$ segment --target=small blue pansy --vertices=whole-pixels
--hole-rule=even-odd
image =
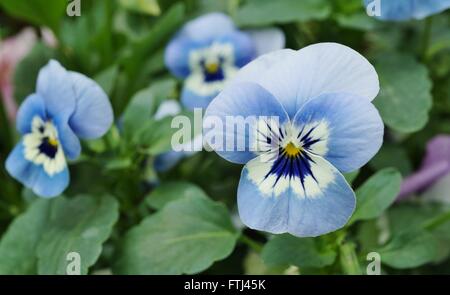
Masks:
[[[9,174],[29,188],[36,194],[42,197],[53,197],[62,193],[69,184],[69,174],[66,159],[75,160],[81,153],[80,139],[95,139],[105,134],[113,122],[113,113],[108,97],[104,92],[94,81],[79,73],[67,71],[56,61],[52,60],[40,70],[37,81],[36,93],[29,95],[19,108],[16,124],[22,138],[6,160],[6,168]]]
[[[185,158],[191,156],[197,152],[195,151],[200,151],[202,147],[202,138],[200,134],[191,141],[189,141],[180,146],[175,148],[182,151],[176,151],[172,150],[156,156],[154,162],[154,167],[157,172],[164,172],[169,170],[175,166],[179,162]],[[175,100],[166,100],[160,105],[155,114],[154,117],[156,120],[160,120],[168,116],[174,116],[180,113],[182,109],[179,103]]]
[[[450,0],[363,0],[366,7],[369,5],[379,5],[378,9],[379,13],[376,17],[385,20],[400,21],[414,19],[423,19],[431,15],[439,13],[449,8],[450,8]]]
[[[372,65],[360,54],[348,47],[334,43],[319,43],[297,51],[286,49],[267,54],[258,58],[240,70],[236,77],[211,103],[207,109],[204,120],[204,132],[205,140],[211,148],[228,161],[245,164],[238,188],[238,208],[241,219],[248,227],[272,233],[289,233],[301,237],[317,236],[334,231],[345,225],[355,209],[355,195],[341,173],[351,172],[361,167],[375,155],[382,143],[384,127],[378,112],[371,102],[379,92],[378,76]],[[245,118],[246,129],[239,129],[230,123],[232,118]],[[226,122],[224,127],[217,128],[218,122]]]
[[[280,30],[274,28],[262,30],[258,33],[254,32],[243,32],[238,30],[229,17],[221,13],[212,13],[200,17],[189,22],[180,30],[166,48],[165,55],[165,62],[170,71],[177,77],[186,80],[182,91],[181,100],[184,106],[189,109],[200,108],[206,108],[210,102],[223,88],[225,84],[237,71],[241,67],[247,64],[259,54],[284,47],[284,36]],[[272,40],[266,43],[265,40]]]

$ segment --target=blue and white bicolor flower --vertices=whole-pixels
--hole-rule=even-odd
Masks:
[[[29,95],[19,108],[16,124],[22,138],[6,160],[6,168],[10,175],[41,197],[54,197],[62,193],[69,184],[69,171],[67,165],[67,160],[74,160],[80,155],[81,151],[80,139],[93,139],[98,138],[105,134],[113,122],[113,112],[108,98],[104,91],[92,80],[82,74],[65,70],[57,61],[52,60],[40,70],[37,81],[36,93]]]
[[[204,119],[204,140],[221,156],[231,162],[245,164],[238,188],[238,208],[241,219],[249,228],[275,233],[289,233],[301,237],[317,236],[334,231],[345,225],[355,209],[355,195],[341,173],[351,172],[363,166],[377,153],[382,143],[384,128],[380,115],[371,102],[379,92],[378,76],[372,65],[360,54],[348,47],[334,43],[319,43],[297,51],[286,49],[267,54],[258,58],[240,70],[235,79],[209,104]],[[244,129],[236,127],[237,118],[245,119],[246,125]],[[220,122],[226,122],[224,126],[217,127]]]
[[[413,19],[423,19],[431,15],[439,13],[449,8],[450,8],[450,0],[363,0],[366,7],[369,5],[378,11],[379,15],[375,16],[383,20],[401,21]],[[379,5],[379,8],[374,6]]]
[[[192,141],[189,141],[183,144],[178,147],[173,147],[178,151],[172,150],[159,155],[155,157],[154,163],[154,167],[157,172],[165,172],[176,166],[179,162],[187,157],[194,155],[196,151],[200,151],[202,147],[202,137],[200,133],[199,135],[195,136]],[[175,100],[165,100],[159,107],[156,112],[154,116],[155,119],[158,120],[162,119],[168,116],[173,116],[177,115],[181,113],[182,109],[181,105]]]
[[[180,30],[166,48],[165,55],[165,62],[170,71],[177,77],[185,80],[181,98],[183,104],[187,109],[206,108],[210,102],[224,87],[225,83],[235,75],[237,70],[252,60],[259,54],[266,53],[272,50],[283,48],[285,41],[283,33],[277,29],[273,28],[257,31],[245,32],[239,31],[229,17],[221,13],[212,13],[200,17],[189,22]]]

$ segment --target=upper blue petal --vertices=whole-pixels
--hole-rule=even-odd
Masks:
[[[381,146],[383,140],[384,126],[381,118],[377,110],[372,103],[361,97],[351,94],[340,93],[336,94],[324,94],[314,99],[305,105],[296,115],[293,122],[299,129],[308,124],[312,128],[318,128],[308,132],[309,134],[312,152],[324,157],[332,164],[342,172],[350,172],[359,168],[365,164],[377,153]],[[317,151],[314,150],[315,146],[318,147]]]
[[[30,133],[31,129],[32,121],[35,116],[39,116],[42,120],[46,120],[46,110],[43,98],[37,94],[29,95],[21,105],[18,111],[17,116],[16,123],[18,131],[22,134]]]
[[[44,170],[43,165],[36,165],[24,158],[24,147],[22,142],[19,142],[7,158],[6,163],[6,169],[10,175],[32,190],[37,195],[48,198],[58,196],[67,188],[70,179],[69,172],[67,167],[59,173],[52,176],[49,176]]]
[[[37,85],[37,94],[41,96],[44,102],[48,117],[52,119],[58,118],[62,122],[68,122],[71,115],[75,112],[76,106],[76,99],[74,90],[72,80],[68,72],[55,60],[51,60],[48,64],[41,69],[38,76]]]
[[[218,143],[213,143],[212,140],[220,140],[222,143],[220,147],[214,149],[219,155],[231,162],[244,164],[256,156],[255,151],[251,151],[251,134],[256,133],[256,125],[257,121],[251,119],[257,119],[262,116],[277,118],[279,123],[286,123],[289,119],[283,107],[280,103],[273,95],[257,84],[244,82],[234,84],[224,90],[211,102],[206,111],[204,119],[204,129],[205,139],[212,148]],[[240,131],[235,122],[229,119],[240,119],[250,119],[244,132]],[[243,144],[241,147],[239,143]]]
[[[256,49],[255,45],[249,35],[246,33],[238,31],[233,32],[229,33],[220,37],[216,39],[217,42],[222,43],[228,43],[233,45],[234,51],[234,59],[235,65],[239,68],[245,65],[256,57]]]
[[[190,37],[188,38],[195,41],[211,40],[219,36],[225,35],[233,32],[236,28],[231,18],[224,14],[220,13],[214,12],[199,17],[185,24],[181,30],[179,34],[182,36]]]
[[[76,108],[69,121],[69,125],[78,137],[86,139],[94,139],[103,136],[111,126],[113,122],[113,111],[108,97],[101,87],[93,80],[81,74],[73,72],[68,72],[72,81],[76,99]]]
[[[375,16],[383,20],[399,21],[413,19],[422,19],[426,17],[431,15],[436,14],[450,8],[450,0],[383,0],[379,0],[380,6],[380,15]],[[375,2],[375,0],[364,0],[365,5],[373,5]]]
[[[259,84],[277,98],[284,107],[291,118],[311,99],[325,93],[345,92],[361,96],[368,101],[374,100],[379,91],[379,85],[378,76],[373,66],[361,54],[346,46],[335,43],[319,43],[308,46],[297,51],[287,49],[274,52],[261,56],[250,63],[241,70],[233,81],[251,81]]]

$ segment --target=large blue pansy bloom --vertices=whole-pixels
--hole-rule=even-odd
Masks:
[[[237,71],[241,67],[245,65],[261,53],[265,53],[270,50],[284,48],[284,36],[281,31],[273,28],[260,31],[244,32],[238,30],[229,17],[221,13],[212,13],[200,17],[189,22],[180,30],[166,48],[165,55],[165,62],[170,71],[177,77],[186,80],[182,91],[181,100],[184,106],[189,109],[200,108],[206,108],[210,102],[223,88],[225,84]]]
[[[107,132],[113,121],[113,113],[108,97],[104,92],[94,81],[79,73],[67,71],[56,61],[52,60],[44,67],[39,72],[36,92],[27,97],[20,107],[17,117],[17,128],[23,137],[6,160],[6,170],[15,178],[38,195],[44,197],[53,197],[62,193],[69,183],[69,174],[66,159],[75,160],[81,153],[80,139],[94,139],[100,137]]]
[[[399,21],[413,19],[422,19],[427,17],[431,15],[439,13],[449,8],[450,8],[450,0],[378,0],[380,5],[380,15],[377,17],[383,20]],[[364,0],[364,4],[367,6],[376,1],[374,0]]]
[[[345,225],[355,208],[355,195],[341,173],[351,172],[361,167],[375,155],[382,143],[384,127],[378,112],[371,102],[379,92],[378,76],[372,65],[360,54],[348,47],[334,43],[320,43],[295,51],[288,49],[277,51],[260,57],[241,69],[234,80],[213,100],[207,109],[204,120],[205,141],[221,156],[231,162],[245,164],[238,188],[238,207],[241,220],[250,228],[275,233],[289,233],[301,237],[319,236],[338,229]],[[245,121],[245,128],[237,124],[238,118]]]

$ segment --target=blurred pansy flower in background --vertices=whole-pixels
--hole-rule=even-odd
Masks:
[[[373,7],[379,11],[379,15],[376,15],[377,18],[384,20],[401,21],[413,19],[423,19],[431,15],[439,13],[449,8],[450,8],[450,0],[364,0],[364,4],[367,6]],[[378,8],[374,6],[379,5]]]
[[[40,70],[37,81],[36,93],[27,97],[18,110],[16,124],[22,138],[6,160],[6,169],[12,176],[41,197],[53,197],[62,193],[69,183],[69,173],[66,159],[72,160],[77,159],[81,152],[80,139],[93,139],[98,138],[105,134],[113,122],[113,113],[108,97],[100,87],[92,80],[82,74],[65,70],[57,61],[52,60]]]
[[[362,55],[350,48],[336,43],[319,43],[297,51],[286,49],[264,55],[242,68],[235,78],[210,104],[206,111],[204,122],[205,141],[222,157],[231,162],[245,164],[237,192],[239,214],[244,224],[253,229],[274,233],[288,233],[300,237],[312,237],[335,231],[345,225],[355,209],[355,195],[342,174],[356,170],[366,164],[377,152],[382,144],[384,128],[380,115],[371,102],[379,92],[378,76],[374,68]],[[225,123],[225,128],[211,128],[210,123],[219,119],[224,122],[231,117],[257,118],[248,122],[248,132],[241,132]],[[217,139],[225,146],[235,146],[232,150],[214,145]],[[245,142],[245,148],[238,147],[238,142]]]
[[[186,148],[181,146],[179,148],[175,147],[178,151],[171,150],[155,157],[154,164],[155,170],[158,172],[164,172],[169,170],[175,166],[178,162],[187,157],[191,156],[197,152],[195,151],[201,150],[202,146],[202,138],[200,134],[191,141],[189,141],[183,144],[187,146]],[[178,114],[182,111],[182,108],[178,101],[171,99],[172,100],[167,100],[162,103],[157,110],[154,116],[155,120],[160,120],[168,116],[174,116]]]
[[[424,158],[420,169],[411,175],[404,179],[398,198],[398,200],[407,199],[415,194],[423,192],[422,196],[424,199],[442,201],[446,203],[450,203],[450,136],[446,135],[438,135],[430,140],[427,145],[426,154]]]
[[[35,32],[32,28],[23,29],[18,35],[6,39],[0,42],[0,93],[7,113],[10,120],[14,120],[15,114],[17,110],[17,107],[13,97],[13,77],[14,71],[18,63],[31,51],[37,40],[37,36]]]
[[[213,98],[223,89],[225,84],[236,74],[237,70],[252,60],[258,55],[279,49],[284,48],[285,40],[284,34],[279,29],[271,28],[246,32],[239,31],[229,17],[221,13],[212,13],[200,17],[189,22],[180,30],[167,46],[165,53],[165,62],[172,74],[185,81],[181,97],[182,104],[188,109],[201,108],[206,108]]]

